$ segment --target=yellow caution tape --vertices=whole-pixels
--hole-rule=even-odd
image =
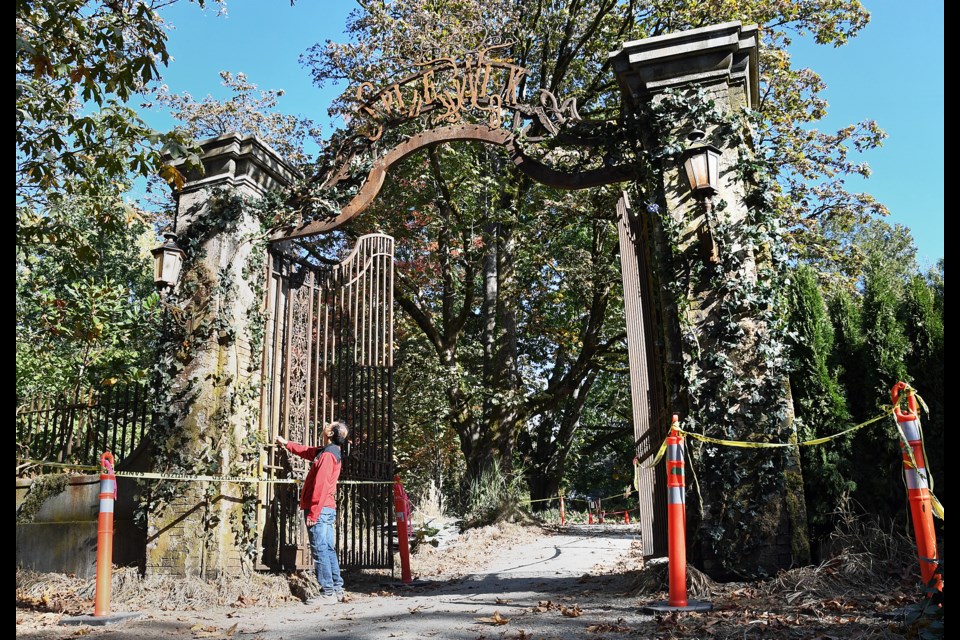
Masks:
[[[667,439],[665,438],[653,459],[650,463],[643,465],[643,468],[650,469],[656,466],[662,458],[665,453],[667,449]],[[639,490],[639,479],[638,476],[636,481],[638,492]],[[635,463],[635,469],[638,467]],[[637,477],[639,473],[637,469]]]
[[[142,479],[154,479],[178,481],[200,481],[244,483],[289,484],[300,484],[302,480],[294,478],[267,478],[239,476],[197,475],[144,472],[129,472],[119,471],[114,474],[118,477],[128,477]],[[340,480],[338,484],[362,485],[367,484],[393,484],[393,481],[370,481]]]
[[[249,483],[286,484],[296,484],[298,480],[290,478],[276,479],[240,476],[201,475],[166,473],[142,472],[119,471],[114,474],[118,477],[126,477],[138,479],[150,479],[180,481],[207,481],[216,482]]]
[[[555,497],[552,497],[534,500],[528,499],[521,500],[522,503],[527,504],[531,504],[537,502],[541,502],[555,500],[559,500],[559,496]]]
[[[884,405],[884,413],[867,420],[847,429],[832,435],[796,443],[778,443],[739,441],[716,438],[684,430],[671,424],[671,428],[679,434],[691,437],[701,441],[726,446],[745,448],[776,448],[798,446],[813,446],[825,443],[852,432],[883,419],[888,413],[892,413],[892,408]],[[667,439],[665,438],[653,460],[649,463],[642,466],[647,469],[655,467],[662,458],[667,448]],[[637,464],[635,462],[635,484],[639,484]]]
[[[729,446],[745,448],[771,448],[801,446],[812,446],[825,443],[852,432],[883,419],[887,414],[881,414],[847,429],[832,435],[820,438],[794,443],[751,442],[726,440],[705,436],[701,434],[690,432],[677,428],[676,430],[680,433],[702,441]]]
[[[745,448],[775,448],[799,446],[813,446],[825,443],[852,432],[883,419],[889,413],[887,412],[832,435],[796,443],[781,443],[759,442],[739,441],[716,438],[693,432],[684,430],[678,427],[671,426],[678,433],[705,442],[726,446]],[[667,442],[665,438],[653,460],[642,467],[647,469],[655,467],[663,457],[667,447]]]
[[[113,474],[118,477],[126,477],[138,479],[150,479],[180,481],[199,481],[245,483],[287,484],[300,484],[302,480],[294,478],[267,478],[243,476],[209,475],[182,474],[145,472],[118,471]],[[100,471],[100,466],[82,465],[59,463],[28,459],[18,461],[26,462],[40,466],[56,467],[90,471]],[[374,485],[393,484],[393,481],[372,481],[340,480],[337,484],[352,485]]]
[[[931,491],[930,495],[933,513],[942,521],[944,520],[944,510],[942,505],[935,495]]]

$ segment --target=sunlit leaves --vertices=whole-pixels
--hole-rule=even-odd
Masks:
[[[159,66],[169,61],[163,22],[150,3],[128,0],[101,2],[89,0],[24,0],[17,2],[16,77],[17,192],[19,201],[43,203],[51,193],[90,195],[100,193],[103,183],[125,179],[128,174],[152,175],[162,163],[161,150],[165,145],[174,150],[185,148],[189,141],[177,134],[161,134],[153,130],[126,103],[159,76]]]
[[[209,95],[199,100],[187,93],[172,95],[164,84],[159,88],[154,99],[158,105],[166,106],[175,118],[182,123],[188,133],[198,140],[236,133],[243,135],[255,135],[275,149],[283,158],[297,166],[303,166],[309,159],[304,150],[304,143],[309,138],[319,143],[320,128],[311,120],[307,118],[279,113],[276,109],[278,99],[284,95],[284,90],[262,90],[247,79],[245,74],[222,71],[220,75],[223,85],[233,94],[226,100],[216,99]],[[154,107],[152,102],[144,106]]]

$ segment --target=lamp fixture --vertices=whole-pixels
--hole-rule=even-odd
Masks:
[[[719,190],[719,167],[720,149],[713,145],[697,142],[686,149],[683,154],[683,162],[689,185],[694,194],[699,197],[715,195]],[[697,141],[703,138],[702,132],[695,131],[688,136],[692,140]]]
[[[162,245],[151,250],[154,261],[154,284],[160,292],[173,289],[178,281],[185,253],[176,243],[177,235],[172,232],[168,232],[163,234],[166,240]]]

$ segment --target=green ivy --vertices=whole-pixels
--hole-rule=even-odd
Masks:
[[[161,413],[152,434],[155,469],[176,474],[256,476],[259,470],[259,458],[263,443],[259,428],[260,371],[266,316],[259,303],[265,293],[264,270],[269,232],[288,217],[281,195],[270,193],[263,198],[251,199],[218,189],[211,196],[207,210],[194,219],[178,241],[186,254],[183,267],[184,278],[178,291],[170,294],[166,302],[168,312],[160,343],[170,347],[162,352],[155,369],[155,382],[161,394]],[[219,372],[212,382],[226,392],[200,434],[183,428],[178,419],[190,413],[200,391],[200,382],[195,378],[182,389],[174,391],[173,383],[215,336],[220,348],[235,348],[244,337],[252,352],[245,372],[248,383],[238,384],[233,372]],[[203,268],[204,246],[211,238],[236,226],[245,213],[249,211],[259,223],[257,231],[239,242],[251,246],[240,276],[252,288],[254,304],[248,306],[245,326],[236,327],[226,311],[232,306],[223,302],[237,298],[239,284],[229,270],[220,269],[215,288]],[[257,555],[256,524],[258,491],[254,484],[242,484],[240,488],[241,507],[230,523],[237,547],[251,563]],[[147,513],[160,514],[182,490],[182,484],[174,482],[156,482],[139,486],[142,497],[138,520],[145,521]],[[219,525],[219,512],[205,508],[202,520],[205,532]],[[208,483],[202,494],[207,504],[213,504],[220,496],[220,484]],[[245,427],[239,443],[229,422],[231,416],[239,416]],[[225,449],[231,464],[229,469],[221,469],[219,455]],[[198,454],[195,442],[202,437],[206,439]],[[218,302],[212,315],[207,306]],[[205,536],[204,545],[213,542],[209,536]]]
[[[658,260],[669,302],[677,312],[682,355],[680,387],[673,395],[677,404],[686,408],[682,427],[726,440],[768,440],[790,421],[790,406],[787,389],[790,366],[786,324],[782,312],[787,248],[781,224],[770,200],[772,172],[763,160],[750,154],[743,133],[756,113],[726,113],[702,90],[682,92],[670,90],[641,110],[640,116],[654,141],[646,155],[651,170],[642,187],[651,196],[647,212],[657,213],[669,254]],[[792,469],[788,455],[690,442],[688,448],[693,465],[710,465],[712,479],[720,479],[724,487],[710,487],[712,494],[721,490],[724,500],[719,512],[700,513],[699,537],[706,541],[722,572],[762,574],[762,570],[744,570],[742,556],[766,543],[778,526],[757,502],[756,495],[787,495],[799,485],[799,469]],[[715,203],[711,231],[718,246],[719,264],[712,265],[703,259],[697,241],[685,245],[687,220],[677,220],[668,213],[661,187],[664,166],[675,166],[685,145],[683,138],[692,128],[703,130],[717,147],[742,149],[735,170],[740,183],[746,187],[746,217],[732,224],[727,215],[727,202]],[[706,300],[708,292],[712,306],[704,321],[695,322],[691,300]],[[743,348],[749,332],[757,336],[755,347],[748,352]],[[785,505],[795,515],[802,505]],[[802,555],[804,542],[800,536],[796,551]],[[729,544],[735,530],[740,544]],[[743,522],[755,523],[751,530],[743,530]]]

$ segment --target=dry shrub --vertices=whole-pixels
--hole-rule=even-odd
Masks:
[[[242,579],[226,577],[210,580],[169,576],[154,576],[143,578],[135,568],[119,568],[112,573],[111,602],[113,607],[133,609],[155,608],[163,610],[181,610],[217,606],[247,606],[255,604],[268,605],[304,598],[318,591],[313,577],[296,573],[288,576],[254,573]],[[78,578],[56,573],[42,573],[17,569],[17,601],[27,606],[41,610],[81,614],[90,612],[95,594],[95,580]]]
[[[649,562],[637,573],[633,580],[629,591],[630,595],[648,595],[669,591],[669,562],[658,561],[660,562]],[[687,563],[686,577],[688,597],[698,599],[708,598],[715,594],[718,587],[717,583],[704,573]]]
[[[783,597],[789,602],[801,604],[818,600],[843,597],[851,593],[863,593],[894,590],[916,567],[915,545],[905,534],[897,531],[892,523],[884,527],[877,517],[866,514],[846,495],[834,513],[838,524],[829,541],[830,557],[817,566],[801,567],[782,572],[764,585],[764,592]]]
[[[413,505],[413,520],[415,524],[425,524],[446,518],[446,507],[444,497],[442,493],[432,478],[425,492],[420,498],[417,503]]]

